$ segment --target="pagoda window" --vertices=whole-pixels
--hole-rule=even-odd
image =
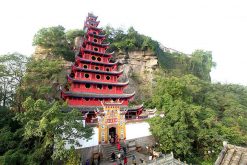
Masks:
[[[113,100],[115,103],[116,99],[117,98],[112,98],[112,102]]]
[[[96,47],[94,47],[94,51],[98,51],[100,50]]]
[[[89,78],[89,74],[86,73],[84,76],[85,78]]]
[[[92,40],[97,43],[99,41],[95,38]]]
[[[86,89],[87,88],[90,88],[91,86],[91,85],[87,83],[88,84],[85,84]]]
[[[99,98],[100,101],[103,101],[103,98]]]
[[[100,79],[102,77],[100,75],[96,75],[96,79]]]
[[[99,57],[98,56],[97,61],[101,61],[101,57]]]
[[[89,67],[87,65],[83,65],[83,68],[86,69]]]
[[[99,70],[99,67],[97,66],[96,65],[95,70]]]
[[[93,33],[93,34],[97,34],[94,30]]]
[[[96,60],[96,57],[94,56],[91,57],[92,60]]]
[[[97,89],[102,89],[102,85],[100,84],[98,84],[97,87]]]
[[[105,68],[107,69],[105,70],[109,72],[111,70],[109,68]]]
[[[85,101],[89,101],[89,98],[85,98]]]
[[[109,80],[112,78],[110,76],[106,76],[106,79]]]
[[[108,89],[111,90],[112,90],[113,86],[112,88],[112,85],[108,85]]]

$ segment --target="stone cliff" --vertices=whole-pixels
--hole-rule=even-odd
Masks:
[[[142,101],[144,97],[148,97],[151,93],[152,82],[154,77],[154,72],[159,69],[158,61],[157,57],[153,51],[131,51],[129,52],[116,52],[113,57],[114,60],[118,60],[121,68],[124,70],[123,76],[120,79],[120,81],[124,81],[129,78],[129,84],[127,88],[125,90],[127,93],[135,91],[136,92],[135,99],[138,103]]]
[[[158,70],[158,60],[156,55],[151,51],[133,51],[125,53],[121,52],[115,53],[114,58],[118,60],[121,66],[122,64],[124,71],[124,76],[126,76],[129,78],[131,78],[133,76],[138,76],[145,81],[152,81],[153,77],[153,73],[157,68]]]
[[[159,69],[158,61],[157,57],[153,51],[148,50],[146,51],[136,51],[124,52],[120,51],[115,53],[114,54],[112,58],[113,61],[118,60],[119,64],[119,67],[124,70],[123,74],[120,78],[119,81],[125,81],[129,78],[129,84],[127,88],[126,87],[125,92],[129,93],[135,91],[136,93],[135,98],[139,103],[143,98],[148,96],[146,95],[150,95],[150,90],[154,76],[154,72]],[[56,57],[52,54],[50,49],[47,49],[40,46],[37,46],[33,55],[33,58],[36,60],[60,58],[63,59],[60,57]],[[79,48],[82,42],[82,41],[81,37],[77,37],[75,40],[74,47],[75,53]],[[66,69],[70,68],[71,62],[65,61],[64,60],[65,67]]]

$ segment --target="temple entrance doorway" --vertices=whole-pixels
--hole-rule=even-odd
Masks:
[[[116,134],[116,127],[110,127],[109,130],[109,135],[114,137]]]
[[[113,126],[109,128],[109,139],[110,143],[115,143],[116,129],[117,128]]]

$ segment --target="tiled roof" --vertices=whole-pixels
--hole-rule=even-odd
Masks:
[[[124,86],[128,85],[129,81],[129,80],[125,82],[114,82],[116,83],[112,82],[108,82],[96,81],[83,80],[79,80],[71,78],[69,75],[67,75],[69,79],[73,81],[73,82],[82,83],[97,84],[107,85],[120,86]]]
[[[75,69],[86,72],[100,73],[105,74],[114,75],[118,75],[123,73],[123,70],[117,71],[106,71],[98,70],[86,69],[78,67],[75,67]]]
[[[247,165],[247,148],[237,146],[228,144],[227,143],[219,155],[215,163],[215,165]]]
[[[66,91],[62,93],[66,94],[64,95],[77,97],[90,98],[129,98],[135,95],[135,92],[130,94],[99,94],[93,93],[77,92]]]

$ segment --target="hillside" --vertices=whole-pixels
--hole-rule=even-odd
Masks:
[[[157,150],[167,153],[173,151],[175,156],[194,164],[211,164],[216,160],[216,156],[221,149],[222,141],[225,140],[232,144],[247,146],[247,87],[233,84],[213,84],[210,80],[210,70],[216,65],[212,60],[212,55],[211,51],[197,50],[189,55],[163,48],[161,44],[147,36],[140,34],[131,27],[126,31],[105,26],[105,31],[108,36],[107,40],[111,45],[108,52],[115,51],[112,61],[118,60],[124,70],[124,74],[119,81],[130,78],[130,86],[125,90],[136,91],[136,99],[130,104],[137,104],[144,103],[146,108],[157,108],[159,114],[163,114],[165,117],[157,116],[150,120],[150,129],[160,145]],[[36,50],[32,57],[28,60],[19,54],[7,54],[0,57],[0,69],[1,87],[0,98],[2,118],[0,122],[0,141],[5,142],[0,145],[0,161],[4,164],[19,164],[39,162],[46,164],[58,159],[67,160],[75,153],[65,151],[60,135],[63,127],[56,128],[57,125],[63,125],[65,120],[69,123],[65,125],[68,136],[72,128],[78,128],[82,134],[73,136],[89,138],[92,133],[89,128],[82,127],[73,119],[80,117],[80,113],[73,111],[65,115],[60,110],[65,106],[60,98],[60,89],[67,86],[66,75],[81,42],[84,32],[80,30],[71,30],[67,31],[61,26],[44,28],[38,31],[33,40]],[[59,139],[61,152],[54,151],[55,137]]]

